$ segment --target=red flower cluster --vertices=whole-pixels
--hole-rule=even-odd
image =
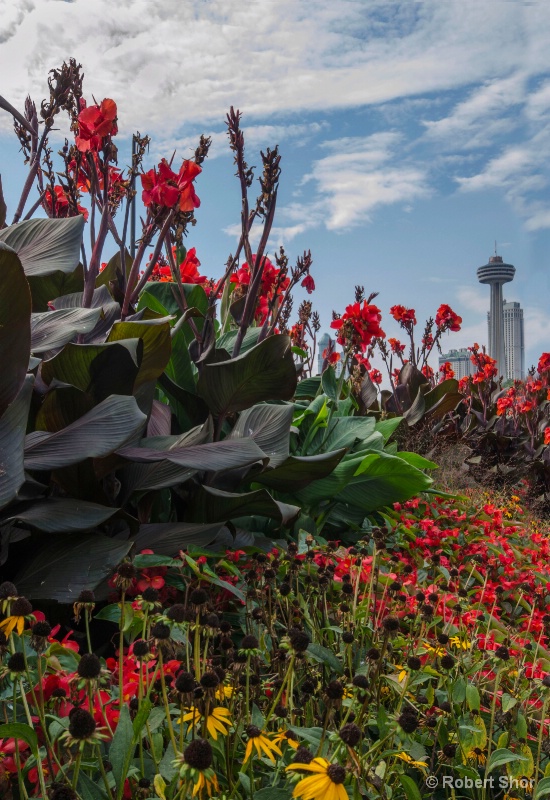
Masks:
[[[269,309],[269,304],[276,299],[281,300],[290,283],[290,279],[276,267],[272,263],[267,257],[263,257],[263,270],[258,301],[255,313],[255,319],[258,324],[265,322]],[[247,293],[251,278],[251,271],[248,263],[244,262],[231,276],[230,281],[234,286],[235,300]],[[252,256],[253,268],[256,264],[256,253]]]
[[[337,340],[339,344],[346,346],[351,345],[356,352],[360,351],[364,353],[374,338],[384,338],[386,333],[380,328],[381,316],[381,310],[376,306],[363,301],[362,305],[358,302],[348,306],[342,316],[331,323],[331,328],[338,330]]]
[[[192,248],[187,251],[184,260],[180,263],[179,268],[181,279],[184,284],[203,284],[207,282],[208,278],[199,274],[198,269],[201,263],[196,256],[196,248]],[[172,274],[169,265],[161,265],[157,263],[154,267],[148,280],[159,282],[172,282]],[[176,254],[176,248],[173,248],[174,257]]]
[[[442,304],[437,311],[435,319],[436,326],[440,329],[445,330],[449,330],[455,332],[459,331],[463,319],[455,313],[448,304]]]
[[[84,153],[90,151],[98,151],[102,149],[105,138],[116,135],[118,131],[117,124],[117,105],[112,99],[106,98],[98,105],[93,105],[82,109],[78,117],[78,125],[79,129],[75,141],[78,150]]]
[[[409,309],[402,305],[395,305],[390,308],[390,313],[394,319],[402,325],[402,327],[407,327],[407,325],[416,325],[417,323],[415,310],[411,308]]]
[[[162,159],[157,168],[152,169],[140,176],[143,188],[142,197],[143,202],[146,207],[153,205],[168,208],[178,207],[181,212],[190,212],[200,206],[200,201],[195,192],[193,182],[202,170],[195,162],[188,160],[184,161],[178,173],[173,172],[166,159]]]
[[[380,371],[376,369],[372,369],[369,373],[370,378],[373,383],[378,385],[382,383],[383,376],[382,375]]]
[[[393,338],[388,338],[388,343],[390,346],[391,350],[394,354],[401,355],[405,351],[406,345],[402,343],[397,339],[392,337]]]
[[[50,189],[46,189],[44,197],[44,203],[47,210],[51,215],[57,218],[64,218],[76,216],[73,208],[65,191],[61,185],[54,185],[54,199]],[[88,218],[88,210],[80,205],[77,205],[78,212],[84,216],[86,222]]]
[[[450,362],[446,361],[439,367],[439,371],[441,374],[441,381],[451,379],[455,377],[455,374]]]

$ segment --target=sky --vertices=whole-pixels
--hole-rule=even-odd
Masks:
[[[147,167],[176,151],[176,160],[190,157],[202,132],[213,137],[212,151],[195,185],[202,202],[186,244],[195,246],[205,274],[216,278],[236,244],[241,199],[223,122],[230,106],[241,109],[249,164],[260,166],[259,150],[280,145],[282,174],[270,253],[283,244],[291,261],[311,248],[316,289],[311,298],[327,331],[333,310],[340,313],[353,301],[355,284],[364,285],[366,294],[377,291],[387,335],[399,332],[388,311],[396,303],[415,307],[420,324],[445,301],[464,318],[462,331],[444,336],[444,348],[486,343],[489,287],[477,284],[476,271],[496,251],[517,269],[515,281],[505,287],[505,299],[520,301],[525,317],[527,367],[550,345],[550,5],[547,0],[338,0],[183,0],[88,0],[0,0],[0,94],[21,109],[28,93],[37,101],[46,95],[48,70],[73,55],[84,67],[84,96],[115,99],[119,114],[119,164],[128,164],[131,134],[136,129],[153,137]],[[0,112],[0,171],[9,208],[13,211],[25,172],[7,113]],[[306,295],[296,294],[295,309]]]

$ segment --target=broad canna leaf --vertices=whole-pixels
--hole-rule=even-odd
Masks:
[[[25,480],[23,460],[23,448],[28,415],[34,381],[34,376],[28,374],[16,398],[8,407],[0,419],[0,509],[9,504],[14,498]]]
[[[0,415],[2,415],[11,402],[16,398],[24,382],[29,362],[31,335],[30,331],[31,301],[30,290],[18,255],[0,242],[0,363],[1,367],[0,380]]]
[[[268,462],[265,454],[251,438],[235,440],[228,440],[178,448],[173,447],[169,449],[155,449],[149,446],[145,447],[129,447],[118,449],[117,454],[135,462],[151,462],[168,461],[179,466],[197,470],[218,472],[224,470],[240,468],[261,461]]]
[[[101,309],[72,308],[74,309],[63,309],[42,313],[34,313],[31,317],[31,353],[43,353],[61,347],[76,337],[80,333],[88,333],[94,329],[101,315]]]
[[[265,488],[247,493],[235,494],[202,485],[193,497],[188,512],[192,521],[206,523],[221,522],[246,516],[255,515],[266,517],[274,520],[281,525],[290,525],[300,512],[299,507],[276,501]]]
[[[130,396],[120,396],[114,395],[107,398],[71,425],[55,433],[35,432],[27,435],[25,442],[25,469],[46,470],[58,469],[94,457],[106,457],[132,439],[145,425],[146,417],[140,410],[135,399]]]
[[[368,454],[363,461],[358,471],[345,488],[338,495],[338,499],[369,513],[384,506],[390,505],[395,502],[403,502],[431,486],[433,482],[431,478],[418,469],[397,456],[388,455],[384,453]]]
[[[218,363],[204,365],[197,384],[197,392],[206,402],[212,412],[217,415],[224,415],[231,412],[241,411],[261,401],[278,400],[290,400],[293,396],[297,380],[289,336],[275,334],[236,358]]]
[[[83,267],[80,262],[72,273],[67,273],[59,271],[54,272],[46,276],[34,275],[27,275],[32,297],[32,308],[33,312],[38,313],[47,311],[50,303],[62,296],[83,292],[84,282],[84,276]]]
[[[156,381],[164,371],[170,359],[171,353],[171,346],[170,325],[168,321],[160,324],[155,320],[138,322],[116,322],[110,331],[107,342],[114,342],[140,338],[143,342],[143,354],[135,386],[151,381]]]
[[[38,549],[34,555],[16,577],[19,590],[31,599],[51,599],[63,603],[74,603],[82,590],[95,590],[113,571],[116,566],[128,553],[132,546],[132,541],[123,541],[112,539],[98,533],[88,534],[62,535],[50,538],[46,544]]]
[[[129,394],[133,392],[143,353],[143,343],[139,338],[130,340],[100,344],[81,344],[69,343],[54,357],[43,362],[41,372],[42,379],[48,386],[54,379],[61,383],[70,385],[88,393],[98,402],[113,394]]]
[[[142,524],[137,534],[132,537],[137,551],[144,549],[153,549],[155,554],[166,555],[175,555],[179,550],[191,547],[204,547],[212,542],[224,527],[221,523],[207,524],[200,524],[180,522],[160,523]]]
[[[57,272],[68,273],[74,272],[79,263],[81,243],[84,225],[83,215],[78,216],[62,219],[37,218],[17,223],[0,231],[0,241],[4,242],[18,254],[27,276],[48,276]]]
[[[290,428],[292,423],[294,409],[293,405],[277,405],[268,403],[256,405],[242,412],[227,439],[235,439],[247,437],[251,437],[269,458],[271,467],[277,466],[287,458],[289,451]]]
[[[79,500],[64,498],[49,498],[28,504],[22,503],[6,518],[2,522],[18,522],[27,527],[47,533],[66,533],[81,532],[93,529],[112,517],[119,509]]]
[[[324,478],[330,475],[345,455],[347,449],[343,448],[339,450],[314,456],[299,457],[291,456],[274,469],[267,470],[253,478],[254,482],[261,484],[281,492],[293,492],[304,488],[314,481]]]

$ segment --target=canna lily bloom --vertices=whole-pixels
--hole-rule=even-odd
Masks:
[[[84,108],[78,116],[79,130],[78,134],[75,139],[77,148],[80,152],[97,151],[101,149],[103,139],[107,136],[114,136],[118,131],[116,122],[117,114],[117,105],[112,99],[106,98],[98,105],[94,105]]]
[[[246,763],[253,753],[253,747],[260,758],[263,754],[275,764],[275,760],[273,752],[282,757],[282,753],[279,747],[273,740],[269,738],[267,734],[255,725],[249,725],[246,730],[248,737],[243,764]]]
[[[309,295],[315,290],[315,284],[314,280],[312,276],[307,274],[301,283],[301,286],[305,288]]]
[[[462,318],[458,315],[446,304],[442,304],[437,311],[435,319],[436,326],[440,329],[445,330],[449,330],[455,332],[459,331],[462,323]]]
[[[302,798],[302,800],[348,800],[348,795],[343,785],[346,775],[345,768],[338,764],[332,764],[322,757],[316,757],[309,764],[303,763],[297,763],[287,766],[285,770],[296,770],[314,773],[300,780],[294,789],[293,798]]]
[[[213,709],[209,714],[206,720],[206,727],[209,734],[216,741],[219,734],[223,736],[227,735],[232,723],[231,722],[229,710],[220,706]],[[197,726],[204,717],[194,705],[184,714],[179,718],[179,723],[189,722],[193,726]]]
[[[200,206],[200,201],[195,192],[192,182],[202,170],[194,161],[184,161],[178,173],[173,172],[166,159],[162,159],[157,169],[153,169],[141,175],[141,179],[143,191],[142,198],[145,206],[155,205],[172,208],[177,205],[182,212],[189,212]]]

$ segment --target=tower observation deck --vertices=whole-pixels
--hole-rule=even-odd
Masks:
[[[499,374],[506,375],[506,368],[504,338],[503,293],[502,287],[506,283],[512,281],[515,275],[515,269],[513,265],[504,263],[501,257],[495,254],[489,260],[487,264],[478,268],[477,276],[480,283],[490,285],[490,306],[489,355],[497,361]]]

